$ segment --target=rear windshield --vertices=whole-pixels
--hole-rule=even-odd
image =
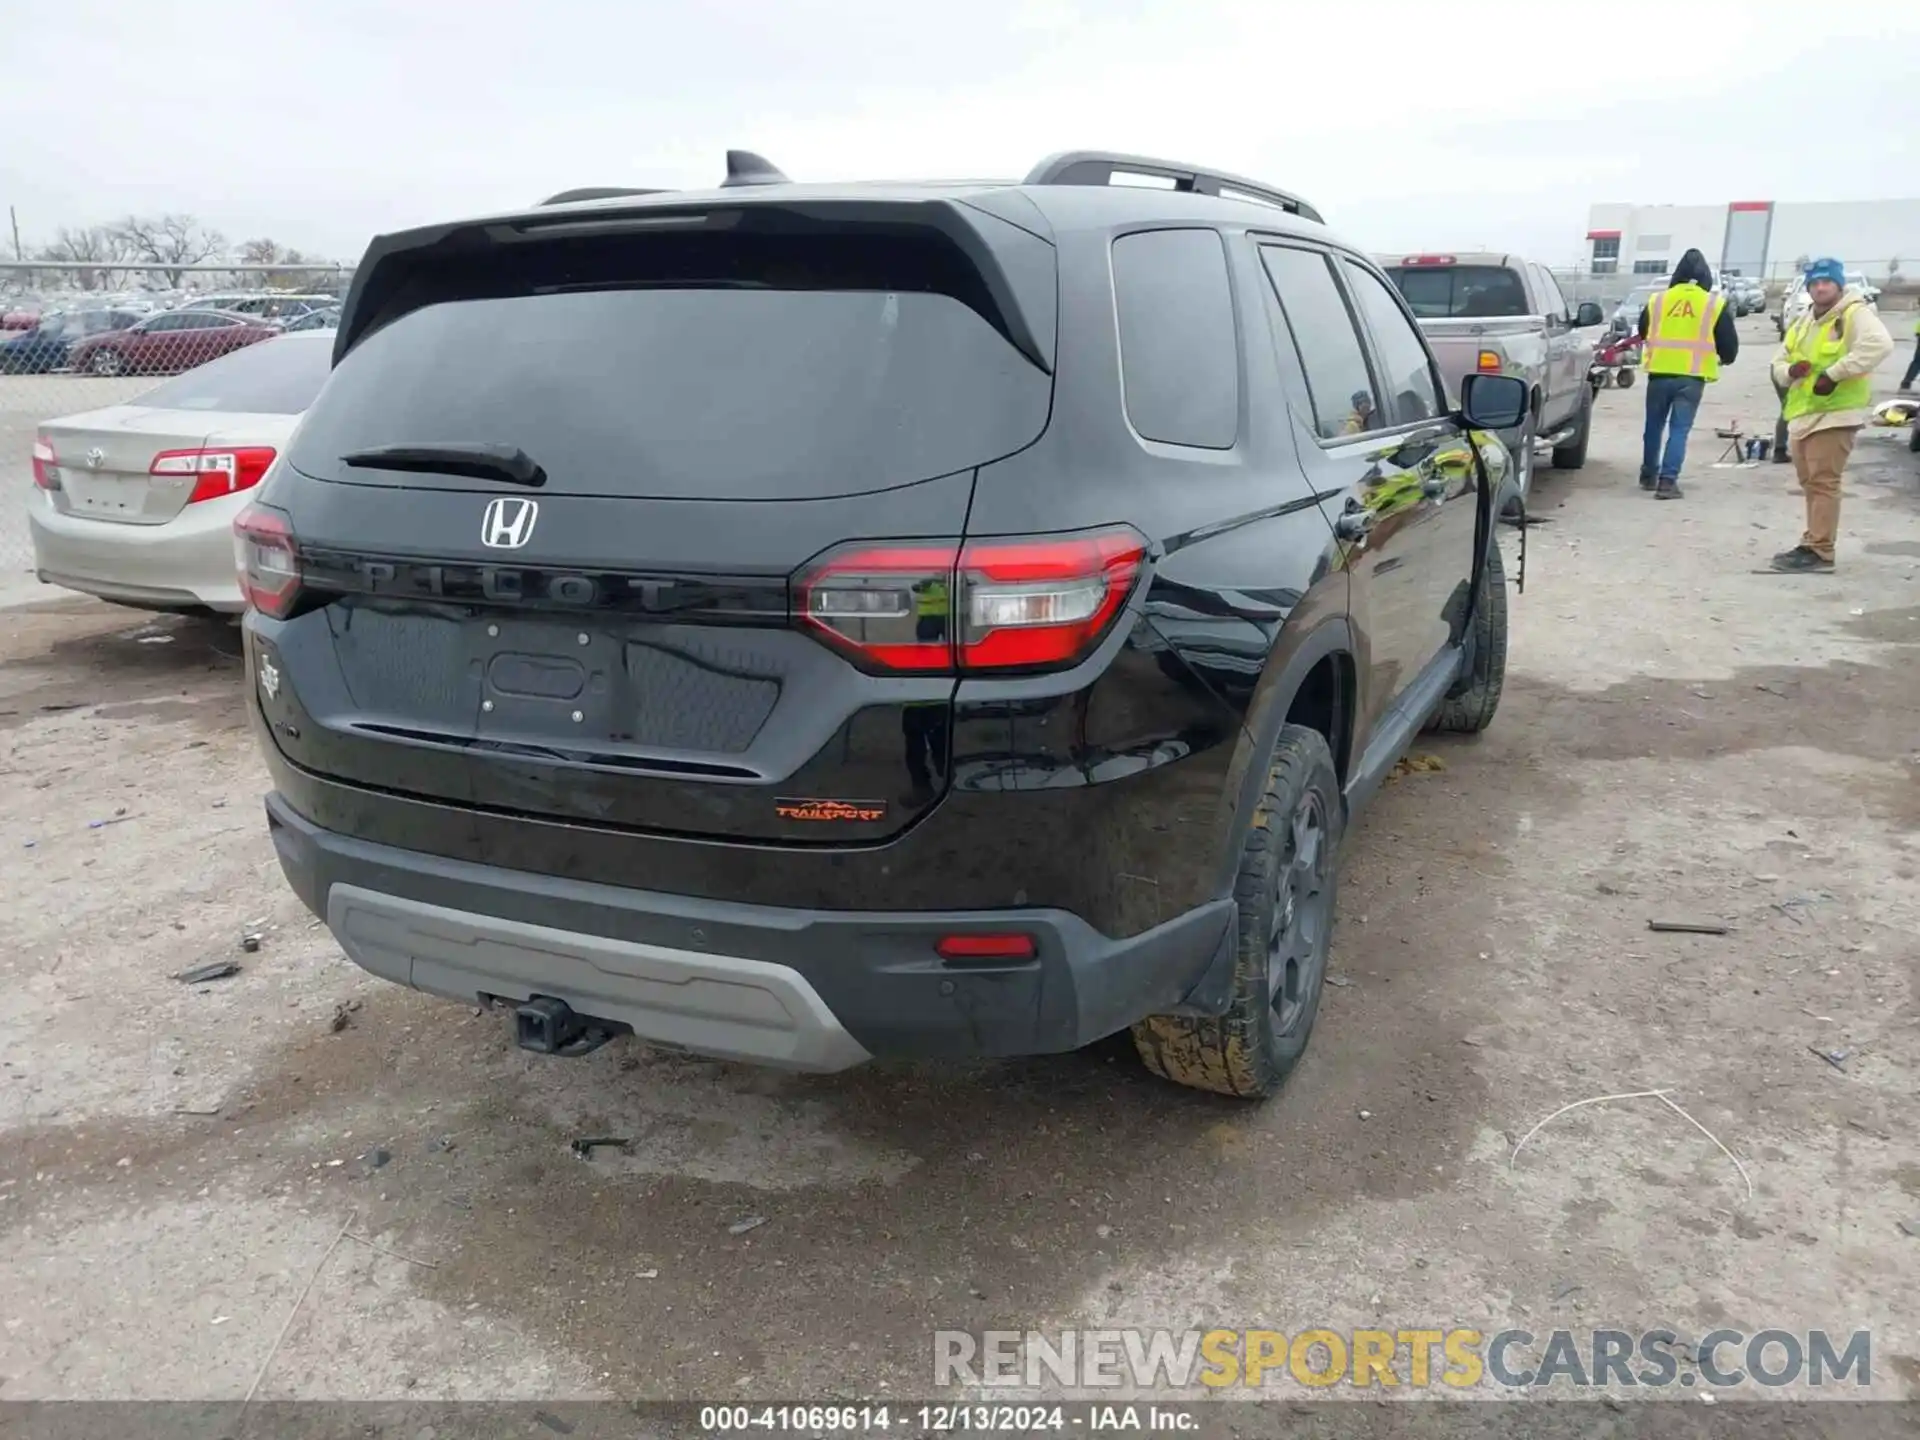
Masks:
[[[548,492],[633,497],[755,499],[808,498],[864,493],[968,469],[1011,453],[1033,441],[1046,425],[1052,382],[974,308],[933,284],[910,259],[875,266],[892,284],[862,289],[842,267],[828,277],[811,265],[757,263],[671,281],[454,300],[414,310],[366,336],[339,364],[324,400],[305,421],[290,458],[296,469],[319,478],[394,486],[472,488],[472,480],[343,467],[340,456],[373,446],[458,441],[516,445],[548,472]]]
[[[138,397],[134,403],[149,408],[255,414],[300,414],[311,405],[328,377],[332,350],[330,340],[277,339],[249,346],[196,368]]]
[[[1387,268],[1386,273],[1403,294],[1416,318],[1488,318],[1525,317],[1529,312],[1525,288],[1517,272],[1501,266],[1460,265],[1456,266],[1407,266]]]

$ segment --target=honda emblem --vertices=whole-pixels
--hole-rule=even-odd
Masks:
[[[501,497],[491,500],[484,511],[482,526],[482,541],[488,548],[517,549],[523,547],[531,537],[538,517],[538,504],[533,500]]]

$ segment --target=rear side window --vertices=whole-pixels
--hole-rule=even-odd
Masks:
[[[1307,387],[1313,427],[1322,439],[1337,439],[1381,428],[1386,422],[1377,403],[1363,344],[1326,256],[1318,252],[1271,246],[1261,248],[1262,259],[1277,293]]]
[[[332,351],[330,340],[276,339],[246,347],[190,371],[140,396],[135,403],[150,408],[252,414],[301,414],[313,403],[328,375]]]
[[[1417,318],[1521,318],[1528,314],[1526,290],[1519,274],[1504,266],[1459,265],[1453,266],[1396,266],[1386,271]]]
[[[1239,371],[1236,331],[1224,245],[1218,233],[1209,229],[1175,229],[1131,233],[1113,241],[1112,260],[1126,410],[1132,426],[1144,439],[1210,449],[1231,449],[1238,433]]]
[[[442,281],[493,292],[427,304],[371,331],[344,357],[292,446],[291,464],[318,478],[415,488],[465,488],[468,480],[342,466],[340,456],[372,447],[458,440],[516,445],[548,472],[547,493],[629,497],[767,500],[861,494],[961,471],[1001,458],[1037,439],[1048,419],[1052,383],[968,299],[980,286],[978,272],[945,240],[837,232],[815,236],[662,237],[532,253],[515,268]]]

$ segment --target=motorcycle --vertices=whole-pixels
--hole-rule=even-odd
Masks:
[[[1589,381],[1596,391],[1605,388],[1631,388],[1640,362],[1643,340],[1633,331],[1614,331],[1602,338],[1597,345],[1589,370]]]

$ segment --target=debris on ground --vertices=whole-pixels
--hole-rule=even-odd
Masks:
[[[1607,1103],[1654,1098],[1685,1120],[1709,1140],[1731,1161],[1745,1184],[1747,1199],[1752,1201],[1755,1192],[1751,1176],[1737,1156],[1711,1131],[1687,1111],[1671,1099],[1667,1090],[1650,1090],[1593,1096],[1564,1105],[1535,1124],[1514,1147],[1509,1158],[1509,1169],[1513,1168],[1521,1151],[1530,1140],[1551,1122],[1562,1115],[1590,1106]]]
[[[392,1153],[385,1147],[377,1146],[369,1150],[363,1158],[370,1171],[383,1168],[392,1161]]]
[[[740,1236],[767,1223],[766,1217],[758,1216],[748,1216],[728,1226],[728,1234],[735,1236]]]
[[[1835,1069],[1845,1074],[1845,1063],[1854,1053],[1849,1049],[1826,1049],[1816,1045],[1809,1045],[1808,1050],[1824,1060]]]
[[[1920,1238],[1920,1216],[1904,1218],[1897,1222],[1899,1227],[1903,1232],[1911,1237]]]
[[[590,1160],[595,1151],[602,1148],[614,1148],[624,1151],[630,1149],[632,1142],[628,1137],[579,1137],[570,1142],[570,1150],[579,1159]]]
[[[1709,935],[1727,935],[1731,928],[1723,923],[1715,921],[1687,919],[1649,919],[1647,923],[1650,931],[1662,933],[1683,933]]]
[[[240,947],[244,952],[251,953],[259,952],[264,938],[260,933],[250,932],[242,936]]]
[[[351,1023],[352,1010],[357,1007],[344,1002],[336,1003],[329,1025],[330,1033],[339,1033],[348,1028]]]
[[[237,962],[230,960],[219,960],[205,963],[177,973],[173,978],[182,983],[197,984],[230,977],[241,972],[242,966]]]
[[[1444,772],[1447,768],[1446,764],[1439,756],[1428,753],[1418,753],[1405,756],[1395,764],[1389,774],[1389,780],[1416,773],[1433,773]]]

